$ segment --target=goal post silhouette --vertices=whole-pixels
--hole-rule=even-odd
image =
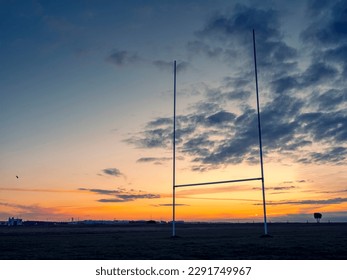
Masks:
[[[263,212],[264,226],[264,236],[268,236],[266,209],[265,189],[264,176],[263,159],[262,144],[261,123],[259,101],[258,83],[257,70],[256,47],[255,42],[255,32],[253,28],[253,47],[254,65],[256,97],[257,110],[258,130],[259,149],[260,165],[261,177],[249,178],[245,178],[233,180],[219,181],[208,182],[194,183],[180,184],[176,184],[176,103],[177,99],[176,94],[176,59],[174,62],[174,80],[173,121],[173,160],[172,187],[173,195],[172,198],[172,237],[176,237],[176,188],[210,185],[251,181],[261,181],[262,185]]]

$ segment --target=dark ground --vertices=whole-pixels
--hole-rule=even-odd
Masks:
[[[302,223],[276,224],[269,224],[269,233],[274,237],[270,238],[261,238],[263,231],[263,224],[177,224],[177,234],[180,238],[171,238],[171,225],[125,225],[103,226],[83,226],[79,225],[0,227],[0,259],[31,259],[42,260],[55,259],[59,260],[76,259],[102,259],[125,259],[129,260],[138,259],[261,259],[269,260],[274,259],[321,259],[325,260],[336,259],[347,260],[347,223],[334,223],[308,224]]]

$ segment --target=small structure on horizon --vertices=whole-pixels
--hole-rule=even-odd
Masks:
[[[322,218],[322,214],[320,213],[314,213],[314,218],[316,219],[317,223],[319,223],[321,218]]]
[[[13,218],[9,217],[7,224],[9,226],[22,226],[23,224],[23,223],[22,219],[11,217]]]

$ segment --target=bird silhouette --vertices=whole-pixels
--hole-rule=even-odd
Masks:
[[[16,174],[16,178],[18,179],[19,178]]]

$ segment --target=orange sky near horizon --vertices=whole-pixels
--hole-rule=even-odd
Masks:
[[[154,166],[147,168],[145,172],[152,170],[152,176],[146,175],[147,182],[142,182],[143,189],[135,188],[139,183],[128,176],[124,178],[109,178],[105,175],[95,177],[93,182],[85,185],[83,190],[69,186],[62,188],[57,187],[62,184],[60,180],[55,188],[43,188],[33,183],[26,185],[26,178],[13,179],[13,185],[7,188],[0,188],[0,194],[2,198],[2,208],[11,216],[17,216],[27,220],[36,219],[61,221],[66,221],[72,218],[82,220],[94,219],[119,220],[147,220],[152,219],[170,221],[172,214],[172,190],[170,182],[170,172],[171,168],[169,163],[165,166]],[[176,188],[177,204],[176,214],[177,220],[194,221],[262,221],[263,215],[261,187],[261,181],[180,188]],[[323,193],[328,191],[324,181],[320,182],[307,176],[302,178],[300,172],[296,177],[293,168],[287,167],[280,167],[273,164],[265,165],[265,169],[269,176],[265,174],[268,221],[275,219],[286,220],[285,215],[310,214],[314,212],[335,212],[344,211],[347,203],[342,201],[338,204],[327,205],[323,203],[314,205],[292,202],[310,200],[326,200],[337,196],[333,193]],[[122,188],[121,194],[134,195],[134,200],[119,202],[102,202],[98,200],[112,198],[109,194],[91,192],[94,184],[105,186],[101,189],[111,191]],[[329,192],[342,191],[342,185],[338,183],[345,180],[342,166],[338,173],[336,167],[331,171],[324,166],[324,176],[322,171],[314,175],[319,179],[333,172],[341,175],[335,177],[336,184],[333,189],[329,187]],[[190,177],[185,177],[187,183],[208,179],[208,176],[198,176]],[[136,195],[149,193],[157,195],[157,197],[149,198],[136,198]],[[243,171],[248,167],[240,167],[240,178],[246,178],[248,173]],[[256,170],[258,166],[250,166],[249,171],[257,177]],[[221,180],[229,179],[226,171],[223,171]],[[219,180],[217,172],[215,170],[212,180]],[[305,166],[305,173],[309,174],[310,167]],[[292,170],[287,176],[283,175],[285,170]],[[155,185],[155,181],[163,182],[166,184]],[[143,171],[137,170],[141,173],[136,175],[138,179]],[[6,220],[6,216],[2,215],[1,219]],[[274,202],[281,202],[277,206]],[[158,172],[165,169],[164,173]],[[312,170],[317,169],[313,165]]]

